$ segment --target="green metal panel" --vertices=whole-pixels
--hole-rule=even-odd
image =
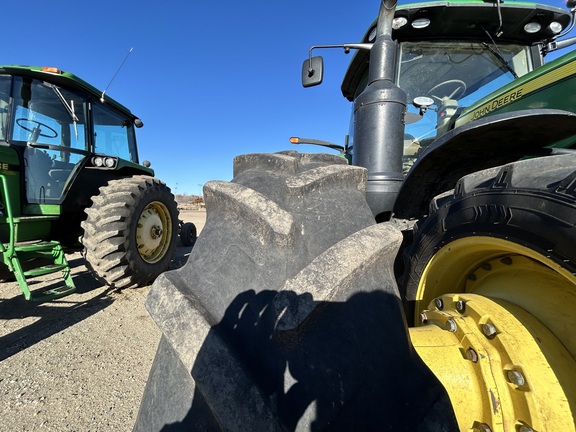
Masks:
[[[460,126],[474,120],[490,115],[526,109],[538,109],[551,108],[564,110],[576,113],[576,50],[559,58],[497,90],[464,110],[456,122],[456,127]]]

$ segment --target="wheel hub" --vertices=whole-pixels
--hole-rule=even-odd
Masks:
[[[576,378],[573,373],[575,365],[574,360],[563,345],[546,326],[525,310],[504,300],[488,298],[473,294],[447,294],[434,300],[421,315],[424,326],[410,329],[411,338],[418,353],[444,385],[449,395],[462,430],[496,431],[539,430],[572,430],[574,424],[570,403],[576,396]],[[547,366],[550,358],[554,358],[554,368]]]
[[[417,352],[444,385],[449,395],[462,430],[487,431],[574,430],[576,398],[576,336],[576,323],[572,317],[576,305],[576,277],[561,266],[530,248],[498,238],[475,236],[456,240],[439,249],[428,263],[421,277],[416,300],[416,315],[423,326],[410,329],[410,335]]]
[[[151,233],[150,234],[153,239],[157,239],[161,237],[163,233],[162,227],[158,225],[154,225],[151,229]]]
[[[152,263],[161,259],[164,255],[169,245],[170,239],[166,233],[170,233],[170,217],[167,208],[161,203],[155,202],[148,205],[142,212],[139,218],[136,230],[136,238],[139,255],[147,262]]]

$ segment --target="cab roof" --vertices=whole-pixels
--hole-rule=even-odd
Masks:
[[[509,43],[529,46],[551,39],[555,35],[550,29],[550,23],[557,22],[565,29],[569,24],[571,19],[569,11],[551,6],[534,3],[509,1],[500,3],[500,9],[494,1],[470,0],[457,0],[453,1],[440,1],[399,5],[396,10],[395,18],[406,22],[403,26],[393,31],[392,38],[401,42],[408,41],[461,40],[490,41],[490,37],[497,43]],[[341,88],[345,97],[352,101],[358,83],[368,68],[369,52],[363,50],[355,53],[344,79]],[[377,21],[373,21],[361,42],[368,43],[373,42],[373,36]],[[524,30],[525,25],[534,22],[539,23],[542,29],[534,33],[529,33]],[[418,20],[429,20],[429,25],[422,28],[415,28],[412,24]]]
[[[66,72],[54,67],[46,67],[19,65],[0,65],[0,74],[4,73],[17,76],[26,76],[53,83],[69,89],[80,91],[87,93],[100,101],[102,97],[102,92],[87,82],[72,73]],[[104,101],[131,118],[136,119],[129,109],[112,98],[104,94]]]

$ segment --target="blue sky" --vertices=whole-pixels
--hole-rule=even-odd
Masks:
[[[303,151],[320,151],[315,147],[290,145],[288,138],[295,135],[342,143],[348,128],[351,106],[340,94],[340,83],[351,57],[338,50],[323,50],[326,70],[323,86],[303,90],[300,83],[301,67],[311,45],[358,42],[378,12],[379,1],[305,0],[237,2],[218,0],[200,2],[180,0],[164,1],[100,0],[96,2],[53,0],[49,2],[35,0],[22,2],[7,2],[3,7],[3,27],[5,38],[1,63],[52,66],[74,73],[103,91],[129,51],[134,50],[107,92],[141,118],[145,125],[138,133],[141,160],[150,160],[157,175],[177,193],[199,194],[201,185],[212,179],[230,180],[232,176],[232,160],[235,155],[254,152],[273,152],[288,149]],[[546,0],[542,2],[564,8],[562,0]]]

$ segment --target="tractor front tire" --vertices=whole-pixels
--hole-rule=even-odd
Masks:
[[[473,419],[497,423],[507,430],[518,428],[519,421],[528,422],[527,430],[575,430],[574,414],[576,403],[576,321],[574,313],[576,304],[576,156],[561,155],[520,161],[470,174],[459,180],[454,190],[438,196],[431,203],[428,216],[416,224],[411,248],[405,250],[406,278],[402,289],[407,305],[409,323],[423,328],[410,329],[414,344],[424,358],[429,351],[426,364],[441,377],[456,402],[456,413],[463,428],[469,428]],[[467,379],[477,384],[474,404],[467,399],[458,399],[459,389],[453,385],[457,368],[448,368],[450,347],[457,347],[455,367],[464,358],[476,367]],[[499,408],[490,415],[480,416],[480,408],[490,406],[490,398],[497,401]],[[435,328],[442,334],[432,349],[430,340]]]
[[[515,256],[526,258],[541,264],[553,273],[570,277],[576,273],[576,166],[576,156],[563,155],[516,162],[471,174],[460,179],[454,190],[438,196],[431,202],[428,217],[418,222],[414,230],[412,247],[405,250],[405,263],[407,270],[404,289],[404,295],[415,317],[436,297],[447,292],[464,292],[481,275],[474,273],[483,266],[487,268],[492,260]],[[521,268],[512,264],[507,266],[508,272],[501,272],[501,278],[520,272]],[[503,291],[511,288],[502,286]]]
[[[145,176],[136,176],[113,180],[99,189],[99,194],[92,198],[92,205],[86,209],[87,219],[82,223],[84,254],[87,265],[98,279],[115,288],[124,288],[132,286],[142,286],[150,283],[160,274],[168,269],[174,255],[177,241],[179,223],[177,207],[173,195],[165,184],[156,178]]]

